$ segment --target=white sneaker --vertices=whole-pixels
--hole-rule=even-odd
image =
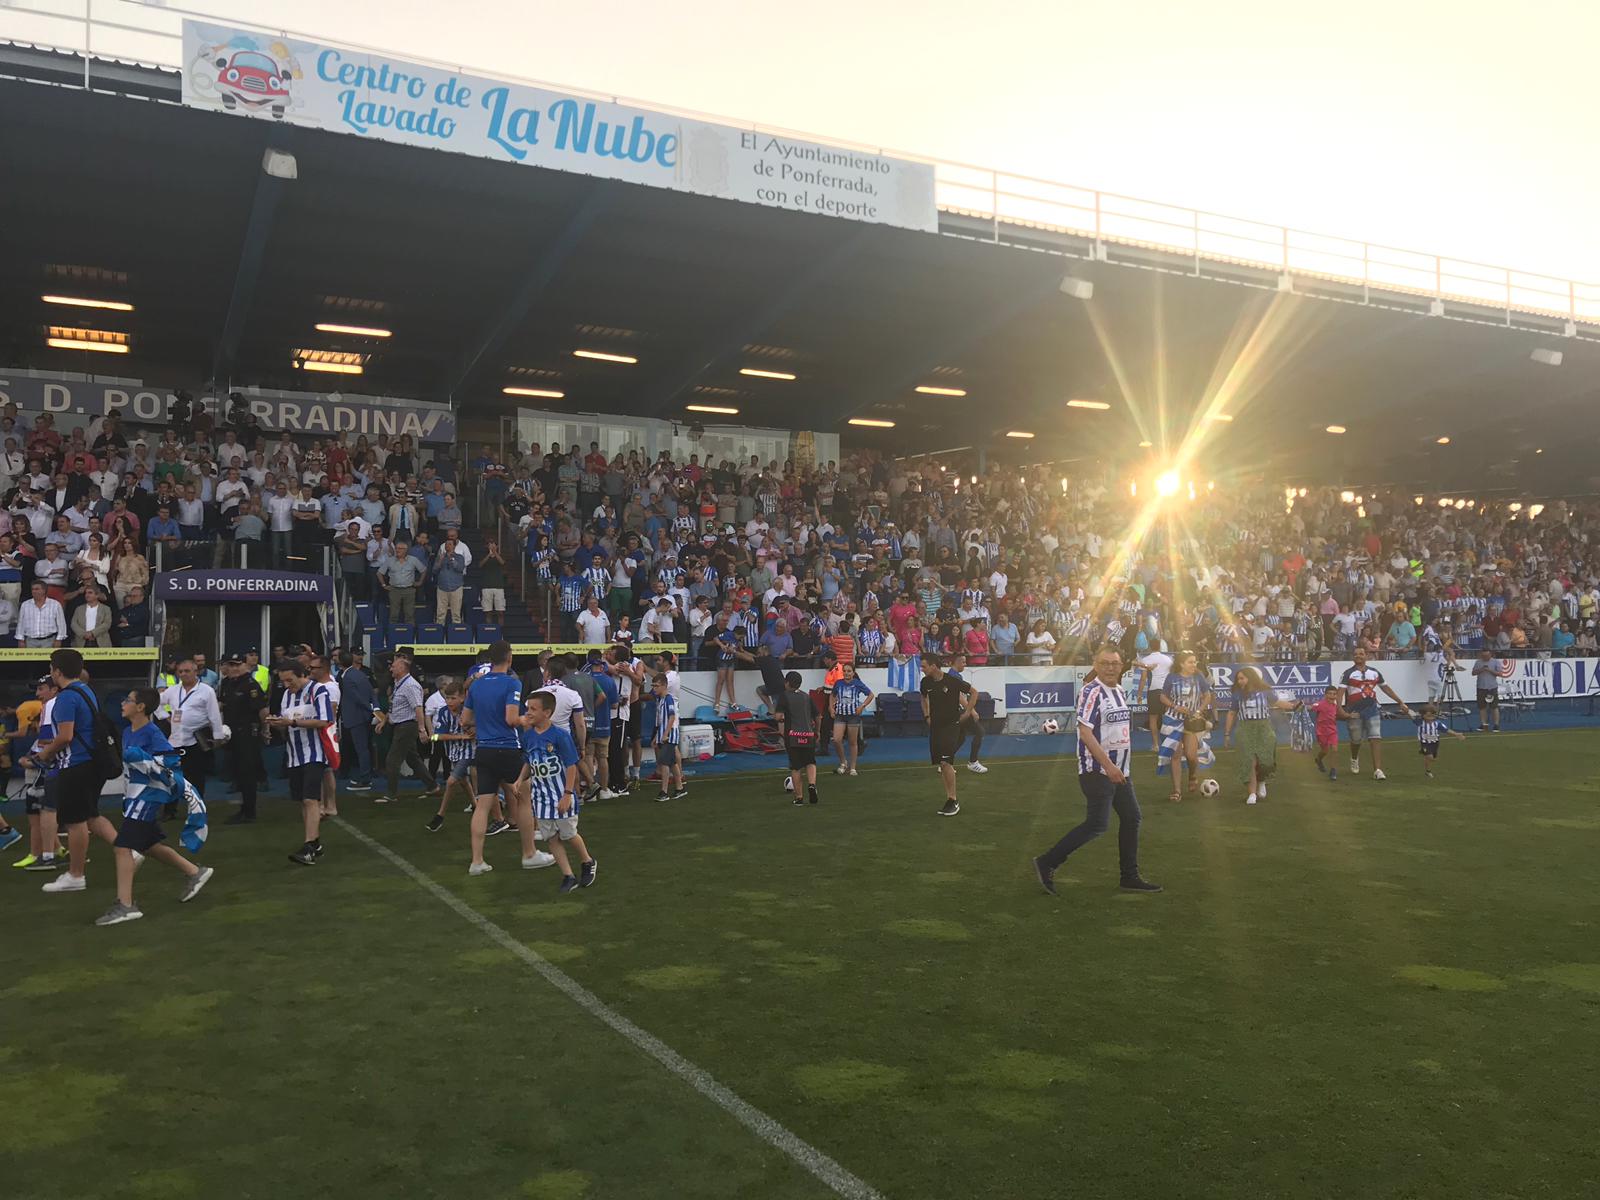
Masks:
[[[834,773],[839,776],[842,776],[846,774],[846,770],[845,766],[841,764],[835,768]]]
[[[1373,773],[1373,778],[1380,781],[1385,780],[1387,775],[1380,769],[1376,769]]]
[[[48,893],[80,892],[86,890],[86,878],[82,876],[73,877],[69,872],[63,872],[55,879],[43,885],[41,891]]]
[[[1352,759],[1350,763],[1350,772],[1353,774],[1359,774],[1360,770],[1360,763],[1359,759]]]
[[[478,876],[492,872],[493,867],[486,862],[480,862],[469,865],[469,876]]]
[[[1265,799],[1267,796],[1267,785],[1263,782],[1258,785],[1257,793],[1261,799]]]
[[[783,789],[787,792],[793,792],[794,788],[793,776],[786,775],[783,782]]]
[[[555,859],[552,854],[542,851],[536,851],[532,856],[521,858],[522,869],[536,869],[554,865]]]
[[[602,788],[598,795],[598,799],[605,800],[610,800],[619,798],[622,794],[611,790],[608,788]]]
[[[984,766],[981,762],[975,761],[967,763],[967,768],[969,772],[981,774],[988,772],[988,768]]]
[[[858,775],[858,772],[856,768],[853,767],[848,770],[848,776],[854,777]]]
[[[1245,805],[1253,805],[1257,804],[1257,797],[1255,793],[1250,793],[1245,800]]]

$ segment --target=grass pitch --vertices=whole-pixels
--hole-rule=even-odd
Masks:
[[[795,810],[779,789],[779,772],[695,783],[689,801],[620,800],[585,809],[582,828],[601,865],[596,888],[561,898],[554,871],[518,871],[514,836],[490,842],[494,874],[468,879],[464,815],[430,836],[418,801],[387,809],[343,797],[345,817],[625,1016],[886,1197],[1574,1197],[1600,1194],[1600,790],[1600,741],[1590,732],[1509,734],[1445,744],[1441,779],[1424,782],[1413,743],[1393,741],[1386,784],[1363,772],[1331,784],[1287,750],[1267,802],[1246,809],[1225,751],[1220,797],[1172,806],[1147,754],[1135,760],[1144,818],[1141,866],[1167,893],[1140,897],[1116,891],[1115,830],[1068,862],[1056,901],[1038,891],[1027,861],[1082,817],[1071,755],[960,774],[962,815],[940,820],[937,778],[926,766],[874,766],[852,781],[824,775],[822,806]],[[0,868],[0,1104],[9,1152],[0,1192],[10,1197],[485,1197],[819,1197],[831,1194],[815,1177],[596,1019],[393,864],[334,826],[323,866],[291,866],[298,817],[272,802],[253,829],[218,828],[203,856],[219,873],[194,905],[177,905],[178,875],[151,862],[138,875],[145,920],[102,930],[91,922],[112,901],[110,849],[94,847],[86,895],[44,896],[41,875]]]

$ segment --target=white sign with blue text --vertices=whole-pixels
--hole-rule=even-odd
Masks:
[[[932,165],[701,121],[315,42],[185,20],[182,101],[191,106],[378,139],[799,211],[929,231],[938,229]]]

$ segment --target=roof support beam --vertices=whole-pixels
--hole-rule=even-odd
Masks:
[[[808,427],[818,430],[830,430],[871,405],[896,396],[920,383],[932,369],[960,357],[968,348],[987,339],[1037,304],[1053,300],[1064,305],[1082,303],[1060,298],[1059,291],[1061,276],[1057,269],[1040,278],[1020,284],[1013,294],[976,319],[966,315],[919,341],[918,345],[883,371],[840,393],[837,398],[814,407],[808,420]]]
[[[697,385],[708,373],[755,341],[798,302],[808,292],[824,280],[841,264],[860,253],[872,230],[861,227],[799,273],[769,301],[755,310],[745,319],[737,323],[712,345],[689,356],[684,371],[661,389],[656,397],[655,409],[658,415],[665,415],[677,398]]]
[[[590,190],[582,204],[571,216],[556,237],[533,254],[524,273],[510,296],[492,310],[498,316],[475,344],[467,350],[441,384],[439,399],[451,403],[519,327],[538,298],[578,247],[587,231],[609,205],[612,190],[601,184]]]
[[[242,245],[231,298],[213,359],[211,378],[219,386],[228,380],[256,290],[278,205],[289,180],[267,173],[264,155]],[[266,154],[289,149],[291,134],[284,126],[274,125],[265,143]]]

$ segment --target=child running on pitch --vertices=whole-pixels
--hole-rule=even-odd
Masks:
[[[1325,758],[1337,758],[1335,753],[1338,743],[1338,721],[1350,715],[1340,708],[1337,701],[1339,688],[1330,684],[1325,690],[1323,699],[1305,707],[1315,718],[1317,748],[1315,758],[1315,764],[1320,772],[1327,774],[1331,780],[1337,781],[1337,767],[1332,765],[1325,765]]]
[[[446,704],[437,710],[434,720],[433,741],[445,744],[448,766],[445,785],[437,813],[427,825],[428,832],[437,832],[442,828],[446,811],[454,796],[469,809],[473,806],[474,798],[471,776],[475,735],[464,729],[461,715],[466,694],[460,684],[450,683],[441,692]]]
[[[1422,706],[1421,715],[1412,719],[1416,723],[1420,749],[1427,779],[1433,779],[1442,738],[1447,735],[1465,741],[1464,735],[1449,728],[1438,717],[1437,704],[1427,703]]]
[[[680,726],[677,700],[668,691],[669,682],[666,672],[661,672],[654,677],[653,691],[657,701],[655,721],[655,754],[661,790],[656,798],[658,802],[687,798],[680,744]]]
[[[215,874],[213,867],[201,868],[164,842],[165,835],[158,820],[164,807],[185,794],[183,777],[177,768],[181,758],[151,719],[162,700],[155,689],[137,689],[123,701],[121,711],[130,726],[123,732],[123,758],[127,781],[123,804],[124,820],[114,839],[118,901],[94,923],[102,927],[139,919],[144,915],[133,899],[134,874],[141,858],[147,856],[174,865],[188,878],[179,902],[192,901]]]
[[[820,803],[817,785],[815,710],[810,696],[802,690],[803,680],[799,672],[791,671],[785,677],[786,689],[775,712],[779,731],[784,739],[790,766],[789,786],[795,806]]]
[[[578,753],[570,731],[552,725],[557,699],[549,691],[536,691],[529,697],[527,715],[529,722],[520,739],[528,764],[532,814],[537,823],[537,835],[545,839],[562,874],[558,891],[563,894],[593,885],[598,867],[578,832],[580,802],[577,793]],[[573,875],[567,849],[569,843],[581,863],[581,878]]]

